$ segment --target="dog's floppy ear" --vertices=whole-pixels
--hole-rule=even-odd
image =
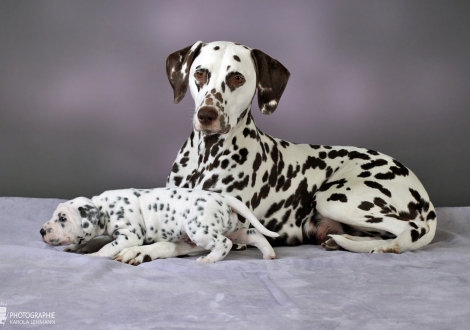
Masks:
[[[99,219],[99,212],[97,208],[91,205],[87,204],[77,207],[80,214],[81,220],[81,226],[84,232],[87,234],[91,235],[94,231],[95,227],[98,223]]]
[[[187,90],[189,78],[189,71],[194,59],[198,56],[200,49],[203,44],[200,40],[194,44],[173,53],[169,55],[166,61],[166,70],[167,76],[172,87],[174,91],[174,104],[179,103],[184,97]]]
[[[274,112],[284,91],[291,73],[278,61],[258,49],[253,49],[251,55],[254,61],[257,77],[258,101],[259,108],[263,114],[270,114]]]

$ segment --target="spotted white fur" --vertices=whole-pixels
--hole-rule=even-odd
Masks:
[[[277,233],[272,232],[263,227],[246,206],[235,198],[205,191],[179,188],[158,188],[156,189],[131,189],[107,191],[90,199],[80,197],[60,204],[55,211],[51,220],[45,223],[40,231],[45,242],[52,245],[60,245],[71,244],[65,251],[80,252],[86,250],[86,246],[92,238],[103,235],[111,236],[113,240],[98,251],[89,255],[105,257],[114,257],[120,261],[127,256],[126,248],[159,242],[163,246],[167,243],[182,244],[189,247],[184,254],[208,250],[212,251],[207,255],[197,259],[201,262],[210,263],[222,260],[230,250],[233,242],[256,246],[261,250],[264,259],[273,259],[275,255],[274,251],[263,235],[278,237]],[[256,229],[245,229],[238,220],[238,214],[246,218]],[[152,258],[144,253],[141,260],[131,258],[125,261],[136,265]]]
[[[268,229],[279,233],[280,237],[267,239],[274,245],[320,244],[329,250],[342,248],[353,252],[402,252],[419,248],[429,244],[434,236],[437,222],[434,208],[424,187],[411,171],[392,157],[364,148],[297,144],[272,137],[258,129],[251,114],[251,103],[257,93],[258,108],[265,114],[273,113],[286,86],[290,73],[280,62],[259,50],[230,42],[196,43],[170,55],[167,60],[167,75],[174,92],[174,100],[177,104],[185,95],[188,85],[195,103],[194,129],[178,153],[167,182],[167,186],[197,188],[231,195],[245,203]],[[157,259],[163,252],[159,244],[132,248],[132,257],[144,251]],[[164,252],[177,254],[185,249],[180,246],[171,247],[167,245]]]

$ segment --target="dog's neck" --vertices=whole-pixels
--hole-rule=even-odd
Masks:
[[[105,204],[100,202],[100,201],[97,195],[91,199],[96,208],[98,209],[99,213],[99,219],[94,229],[93,236],[94,237],[102,235],[107,235],[107,226],[109,218],[108,217],[106,213],[107,212],[102,212],[107,208]]]

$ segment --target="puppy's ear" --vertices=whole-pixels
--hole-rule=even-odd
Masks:
[[[284,91],[291,73],[278,61],[258,49],[253,49],[251,53],[255,66],[257,75],[258,102],[259,108],[263,114],[270,114],[274,112]]]
[[[187,90],[189,78],[189,74],[190,68],[194,60],[199,54],[201,47],[203,44],[200,40],[194,44],[173,53],[169,55],[166,61],[166,70],[167,76],[172,87],[174,91],[174,103],[176,104],[180,102],[184,97]]]
[[[79,206],[78,209],[81,219],[81,226],[83,230],[86,234],[92,234],[99,220],[99,210],[95,207],[89,204],[84,204],[86,205]]]

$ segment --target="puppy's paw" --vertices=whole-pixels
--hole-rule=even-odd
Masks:
[[[136,266],[142,263],[152,261],[152,259],[148,254],[144,254],[140,252],[142,247],[138,246],[138,247],[125,248],[119,253],[114,256],[113,259],[114,260]]]

